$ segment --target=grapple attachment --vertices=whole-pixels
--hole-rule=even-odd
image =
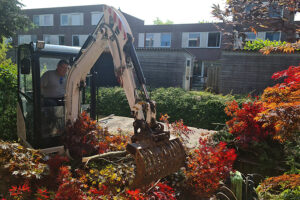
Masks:
[[[133,143],[127,145],[127,151],[133,155],[135,159],[136,165],[136,174],[132,184],[131,183],[131,188],[142,188],[152,182],[165,177],[170,174],[175,172],[185,165],[186,154],[182,144],[179,139],[174,137],[170,138],[169,132],[165,132],[158,134],[143,134],[135,135],[131,138]]]

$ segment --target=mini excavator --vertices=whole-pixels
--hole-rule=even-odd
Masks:
[[[112,7],[104,5],[103,10],[103,15],[92,34],[90,34],[81,48],[46,44],[42,41],[38,41],[34,43],[20,45],[17,52],[18,76],[18,94],[17,117],[18,137],[23,144],[28,147],[41,149],[48,153],[55,152],[63,150],[63,146],[59,142],[63,132],[66,122],[73,123],[87,106],[85,95],[89,83],[94,82],[87,79],[94,79],[90,72],[96,62],[103,52],[110,52],[112,56],[114,67],[114,73],[120,85],[124,89],[134,120],[134,134],[131,138],[131,142],[127,145],[126,150],[134,157],[136,165],[136,174],[131,188],[140,188],[150,183],[177,171],[179,168],[184,166],[186,155],[182,144],[178,138],[171,136],[169,132],[164,130],[164,126],[156,121],[156,104],[150,98],[145,85],[146,83],[133,43],[133,36],[130,28],[125,18],[121,12]],[[65,59],[69,61],[71,67],[67,77],[65,95],[63,103],[56,106],[44,106],[40,88],[41,76],[44,71],[50,69],[55,69],[58,60]],[[95,92],[91,92],[91,99],[95,97]],[[90,112],[95,112],[91,104]]]

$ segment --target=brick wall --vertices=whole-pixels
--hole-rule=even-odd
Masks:
[[[255,94],[261,93],[266,87],[274,85],[275,82],[271,79],[272,73],[286,69],[292,65],[300,65],[300,54],[281,54],[263,55],[259,53],[237,52],[227,51],[223,51],[221,61],[221,67],[219,71],[219,93],[226,94],[230,93],[237,94],[246,94],[252,92]]]

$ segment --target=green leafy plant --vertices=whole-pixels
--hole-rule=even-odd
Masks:
[[[7,52],[10,47],[3,41],[0,45],[0,114],[1,112],[0,119],[0,138],[6,140],[16,140],[16,113],[17,95],[16,90],[17,92],[17,68],[15,64],[10,60],[12,59],[7,59]]]
[[[221,184],[222,185],[218,190],[216,193],[216,196],[218,200],[228,199],[233,200],[255,200],[259,198],[255,189],[257,187],[259,180],[264,177],[257,174],[250,174],[244,175],[238,171],[234,171],[236,172],[230,172],[230,179],[227,179],[225,183]]]
[[[257,51],[258,51],[263,48],[266,47],[270,46],[274,47],[278,47],[286,44],[286,42],[276,41],[272,41],[268,40],[256,39],[258,40],[251,41],[247,41],[244,46],[244,50]]]
[[[272,199],[285,200],[289,199],[290,200],[299,199],[300,197],[300,174],[283,174],[283,175],[275,177],[271,177],[266,179],[257,187],[257,191],[259,195],[259,197],[267,200]]]

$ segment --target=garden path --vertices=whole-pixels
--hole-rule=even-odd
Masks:
[[[131,118],[111,115],[110,116],[100,119],[99,120],[100,125],[103,127],[107,127],[109,132],[114,133],[114,132],[118,132],[118,130],[123,130],[121,131],[129,134],[133,134],[133,118]],[[208,137],[212,135],[212,134],[216,132],[212,130],[203,129],[192,127],[188,127],[189,129],[193,131],[193,132],[189,137],[187,146],[190,148],[195,147],[198,143],[199,138],[202,137]]]

